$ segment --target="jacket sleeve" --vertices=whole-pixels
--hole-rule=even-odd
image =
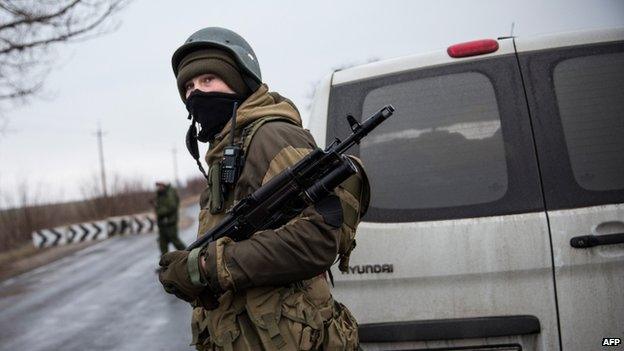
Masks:
[[[210,244],[208,248],[207,263],[208,272],[213,288],[219,287],[223,290],[239,290],[254,286],[268,286],[285,284],[311,278],[327,270],[336,259],[338,248],[338,229],[342,223],[326,219],[325,212],[339,212],[340,222],[342,218],[342,209],[339,201],[330,202],[320,213],[317,206],[311,206],[305,209],[302,214],[276,230],[265,230],[254,234],[250,239],[238,242],[234,242],[226,238]],[[246,163],[236,188],[236,198],[250,193],[289,166],[295,163],[315,147],[312,136],[305,129],[283,122],[271,122],[261,127],[256,133],[249,147]]]

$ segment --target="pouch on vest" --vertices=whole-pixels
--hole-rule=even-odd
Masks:
[[[326,326],[325,335],[322,348],[324,350],[357,350],[359,344],[358,325],[355,319],[345,306],[338,302],[334,302],[334,316],[328,322]]]
[[[307,297],[304,291],[293,285],[289,287],[258,287],[248,290],[246,308],[251,321],[254,325],[265,350],[311,350],[320,348],[324,338],[324,320],[318,307],[313,304]],[[326,317],[330,318],[331,314]]]
[[[219,213],[223,210],[224,202],[224,198],[220,182],[220,169],[221,171],[220,163],[216,162],[210,166],[208,173],[208,187],[210,190],[209,203],[209,207],[210,213],[215,214]]]
[[[207,311],[205,317],[209,320],[203,322],[208,330],[210,337],[210,342],[221,350],[228,351],[232,351],[234,342],[241,334],[241,329],[238,320],[238,316],[245,311],[245,301],[239,297],[237,298],[232,291],[227,291],[219,300],[219,305],[215,310]]]

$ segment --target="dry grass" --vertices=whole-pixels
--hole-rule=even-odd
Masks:
[[[91,241],[62,246],[39,249],[35,248],[31,243],[26,243],[12,249],[0,253],[0,281],[13,277],[44,265],[66,256],[77,251],[99,242],[100,241]],[[197,218],[184,215],[180,217],[179,227],[180,231],[189,228]],[[194,205],[198,200],[198,196],[192,196],[183,200],[181,206],[184,207]]]

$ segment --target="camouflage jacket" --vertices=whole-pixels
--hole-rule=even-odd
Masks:
[[[335,261],[341,244],[344,227],[326,219],[314,206],[310,206],[299,216],[280,228],[257,232],[249,240],[234,242],[226,237],[209,244],[206,257],[209,285],[220,293],[219,308],[209,311],[200,307],[194,308],[192,324],[194,343],[199,350],[266,350],[355,349],[358,343],[357,323],[346,308],[333,300],[325,273]],[[236,185],[224,195],[218,189],[218,170],[224,147],[229,144],[229,123],[212,144],[206,156],[209,167],[209,185],[200,198],[199,233],[203,233],[218,223],[232,204],[252,192],[287,167],[293,164],[317,146],[308,131],[302,128],[299,113],[290,101],[275,93],[269,93],[267,85],[263,85],[242,104],[237,112],[236,142],[243,143],[246,127],[263,118],[276,117],[281,119],[265,123],[254,132],[245,154],[245,165]],[[342,213],[340,203],[335,212]]]
[[[155,207],[155,210],[157,218],[157,222],[159,226],[169,226],[177,224],[178,218],[179,199],[176,191],[171,185],[167,185],[164,191],[161,192],[157,192]]]

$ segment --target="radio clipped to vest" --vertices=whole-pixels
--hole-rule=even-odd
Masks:
[[[227,186],[231,186],[235,184],[239,176],[244,163],[244,153],[241,147],[237,145],[231,145],[224,148],[223,158],[221,162],[221,171],[220,178],[221,184]]]
[[[266,122],[277,121],[282,121],[292,123],[290,119],[279,116],[274,117],[265,117],[257,120],[251,123],[244,128],[241,133],[240,141],[235,144],[232,138],[229,146],[225,147],[222,158],[217,162],[213,164],[209,172],[210,179],[209,184],[211,191],[210,210],[212,214],[220,213],[230,207],[225,203],[230,196],[229,192],[234,188],[243,170],[246,158],[246,152],[256,131]]]
[[[266,117],[255,121],[244,128],[241,134],[241,141],[237,144],[234,143],[234,135],[231,133],[231,139],[230,146],[225,147],[222,160],[221,159],[220,181],[223,186],[230,186],[236,184],[244,166],[245,160],[245,153],[255,133],[264,123],[274,121],[283,121],[289,123],[293,123],[289,118],[278,116],[274,117]],[[235,121],[233,120],[232,125],[235,126]]]
[[[236,114],[237,104],[235,101],[233,109],[231,122],[230,141],[230,145],[225,147],[222,160],[221,159],[220,176],[220,182],[222,187],[229,187],[234,185],[237,181],[244,164],[244,152],[240,145],[236,145],[234,141],[236,125]]]

